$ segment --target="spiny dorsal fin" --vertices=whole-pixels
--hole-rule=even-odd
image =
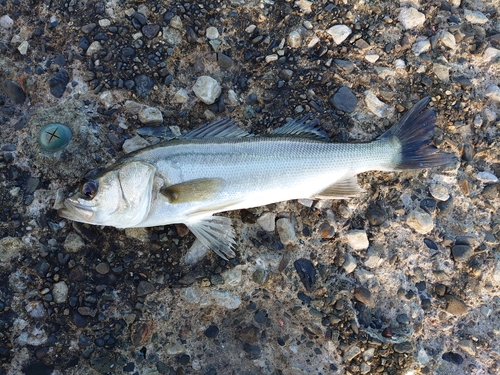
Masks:
[[[230,118],[224,118],[217,121],[210,123],[205,124],[198,128],[190,131],[184,134],[181,138],[185,139],[202,138],[238,138],[249,137],[254,136],[241,128]]]
[[[284,125],[270,132],[269,135],[272,136],[276,135],[304,137],[324,141],[331,141],[327,134],[322,128],[318,127],[319,119],[314,119],[306,124],[306,122],[311,116],[311,114],[308,114],[301,119],[296,118],[288,122]]]
[[[357,196],[365,191],[358,185],[357,176],[351,176],[338,181],[331,185],[319,193],[313,196],[312,198],[327,199],[343,199]]]
[[[201,243],[216,252],[222,259],[234,258],[235,256],[233,249],[235,242],[235,234],[230,218],[218,216],[210,216],[208,217],[200,218],[190,221],[184,223],[191,231]]]
[[[201,179],[197,179],[160,188],[160,193],[171,203],[181,203],[205,200],[210,198],[217,194],[222,188],[224,183],[223,179],[213,178],[205,178]]]

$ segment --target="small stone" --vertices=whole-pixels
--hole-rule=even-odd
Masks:
[[[363,353],[363,357],[364,361],[369,361],[374,357],[375,353],[375,348],[371,347],[369,348],[367,348]]]
[[[302,282],[306,288],[306,290],[310,292],[314,290],[315,285],[316,281],[316,271],[311,261],[304,258],[300,258],[294,262],[294,266]]]
[[[425,15],[416,9],[411,7],[409,8],[403,7],[400,12],[399,19],[403,25],[406,30],[415,28],[423,25],[425,21]]]
[[[68,288],[67,284],[63,281],[54,284],[52,288],[52,293],[54,300],[55,303],[62,303],[66,302],[68,295]]]
[[[155,38],[158,34],[160,30],[160,26],[156,24],[146,24],[148,25],[144,25],[141,30],[143,35],[147,38],[150,39],[151,39]]]
[[[467,245],[454,245],[451,250],[454,260],[458,262],[465,262],[469,260],[473,255],[474,253],[472,247]]]
[[[288,36],[287,41],[290,48],[297,48],[301,47],[302,42],[302,38],[301,34],[299,30],[293,30]]]
[[[260,346],[256,345],[252,345],[248,343],[245,343],[243,347],[244,351],[249,354],[250,359],[256,359],[260,358],[261,354],[261,350]]]
[[[365,55],[365,60],[366,60],[371,63],[375,63],[380,57],[380,55],[373,52],[370,52]]]
[[[330,104],[336,109],[347,113],[351,113],[355,110],[358,100],[352,91],[347,87],[343,85],[329,100]]]
[[[387,213],[383,209],[376,207],[367,210],[365,216],[369,223],[373,226],[379,226],[383,224],[387,219]]]
[[[242,277],[242,271],[239,269],[231,269],[224,271],[221,275],[224,279],[225,284],[232,286],[236,286],[236,285],[240,284]]]
[[[476,348],[475,344],[472,340],[464,339],[465,340],[460,340],[459,345],[460,349],[467,353],[468,354],[473,357],[475,357],[476,353]]]
[[[460,299],[453,295],[448,294],[444,295],[444,297],[447,302],[446,311],[451,314],[454,315],[459,316],[464,314],[467,313],[468,309],[467,305]]]
[[[149,146],[149,144],[146,140],[139,136],[135,136],[131,138],[126,140],[125,140],[122,146],[122,150],[127,154],[134,151],[144,148]]]
[[[140,281],[138,286],[137,289],[137,296],[142,297],[140,296],[144,296],[150,294],[155,291],[155,289],[154,285],[147,281]]]
[[[369,244],[369,243],[366,231],[362,230],[353,230],[346,234],[347,240],[347,241],[350,247],[355,250],[364,250],[368,248]]]
[[[84,241],[83,240],[79,235],[74,232],[70,232],[67,236],[64,242],[64,246],[65,250],[71,253],[75,253],[81,250],[85,245]]]
[[[17,48],[20,54],[22,55],[26,55],[27,51],[29,47],[29,45],[28,41],[22,41],[20,45]]]
[[[354,298],[365,305],[371,308],[375,306],[375,302],[373,298],[372,294],[367,288],[363,287],[359,287],[354,290]]]
[[[443,352],[442,359],[445,361],[453,363],[457,365],[459,365],[463,363],[463,358],[460,354],[452,352],[445,352],[444,354]]]
[[[54,76],[50,78],[49,83],[50,91],[53,96],[57,98],[61,98],[63,95],[66,89],[66,87],[69,82],[69,75],[67,71],[63,69],[60,69]]]
[[[389,106],[383,102],[379,100],[375,94],[371,90],[367,90],[364,94],[365,94],[365,103],[368,109],[377,116],[381,118],[389,118],[393,116],[394,112],[394,108]]]
[[[258,268],[253,272],[252,276],[252,280],[256,283],[261,285],[265,283],[267,279],[268,275],[268,271],[262,268]]]
[[[180,88],[175,94],[173,98],[173,101],[177,103],[183,104],[185,103],[189,100],[189,96],[187,91],[183,88]]]
[[[211,40],[219,38],[219,33],[216,27],[215,27],[212,26],[207,28],[205,34],[207,38]]]
[[[352,346],[344,352],[343,358],[346,363],[348,363],[351,361],[360,354],[361,354],[361,349],[357,346]]]
[[[167,345],[163,347],[165,353],[168,355],[175,356],[184,353],[186,350],[184,346],[178,344],[175,344],[171,345]]]
[[[102,262],[98,264],[95,269],[99,274],[104,275],[110,272],[110,268],[108,264],[104,262]]]
[[[476,177],[483,183],[494,183],[498,182],[498,178],[492,173],[484,171],[482,172],[477,173]]]
[[[14,23],[14,20],[8,15],[2,15],[4,16],[0,17],[0,27],[5,28],[3,29],[8,29],[12,27]]]
[[[146,106],[139,111],[138,116],[140,122],[146,125],[159,125],[163,123],[163,116],[161,112],[158,108]]]
[[[16,83],[10,80],[4,80],[2,83],[2,88],[9,98],[16,104],[23,104],[26,99],[26,94],[22,88]]]
[[[298,243],[298,239],[295,233],[295,229],[289,219],[285,218],[281,218],[276,221],[276,226],[280,240],[284,245],[293,245]]]
[[[251,326],[245,327],[239,331],[237,333],[238,337],[242,340],[251,344],[255,344],[259,341],[260,337],[260,332],[259,328],[252,324]]]
[[[450,49],[455,50],[456,48],[456,41],[455,36],[451,33],[447,31],[446,31],[442,33],[440,37],[440,42],[446,47]]]
[[[426,234],[433,230],[434,226],[433,220],[430,214],[419,208],[417,208],[409,213],[407,220],[407,224],[418,233],[422,234]]]
[[[428,38],[425,38],[421,39],[417,39],[417,41],[413,44],[412,49],[413,52],[415,56],[418,56],[430,50],[431,46],[431,44]]]
[[[412,353],[414,349],[412,344],[410,343],[412,342],[401,342],[403,343],[398,343],[394,345],[394,351],[397,353]]]
[[[360,366],[360,374],[366,374],[370,373],[371,369],[371,366],[364,362],[362,362]]]
[[[23,244],[21,240],[15,237],[5,237],[0,240],[0,264],[9,265],[12,259],[19,253],[23,246]]]
[[[343,267],[345,272],[348,274],[352,272],[356,269],[357,265],[356,259],[350,254],[349,253],[345,253],[344,256],[344,262],[342,266]]]
[[[197,239],[196,239],[186,253],[183,259],[183,260],[185,264],[192,265],[196,264],[204,258],[207,253],[210,249]]]
[[[220,84],[216,80],[211,77],[207,76],[200,76],[193,87],[193,91],[198,98],[203,102],[208,105],[213,104],[220,95],[222,91]]]
[[[155,83],[155,81],[147,76],[147,75],[142,74],[134,77],[134,83],[137,94],[139,97],[146,98],[150,95],[149,94]]]
[[[276,217],[276,213],[272,212],[264,212],[257,220],[257,222],[262,228],[263,229],[268,232],[274,232],[276,225],[276,221],[275,223]]]
[[[450,67],[438,63],[434,63],[433,66],[433,71],[439,80],[446,83],[450,82],[449,71],[450,71]]]
[[[99,25],[99,26],[104,27],[109,27],[111,25],[111,21],[109,19],[103,18],[105,19],[101,19],[98,21]]]
[[[327,33],[331,35],[334,41],[337,45],[340,45],[352,32],[352,31],[348,26],[344,25],[335,25],[326,30]]]
[[[91,57],[92,56],[100,51],[102,47],[101,43],[99,41],[95,41],[91,43],[86,52],[86,55]]]
[[[209,338],[213,338],[217,337],[217,336],[219,332],[219,328],[215,325],[211,325],[204,331],[204,335]]]
[[[485,92],[485,96],[496,102],[500,102],[500,87],[494,84],[490,84],[486,89]]]
[[[478,11],[473,11],[466,9],[464,11],[465,19],[469,22],[473,24],[484,24],[488,22],[489,20],[482,12]]]
[[[235,295],[232,294],[226,291],[212,291],[210,294],[216,304],[227,309],[234,309],[238,308],[241,304],[241,299]]]
[[[491,62],[499,58],[500,56],[500,50],[492,47],[487,47],[489,48],[486,48],[483,54],[483,60],[486,62]]]
[[[381,258],[379,254],[375,251],[373,249],[369,249],[366,255],[366,258],[364,262],[365,267],[370,268],[376,268],[381,262]]]
[[[222,53],[218,53],[217,56],[217,62],[220,68],[224,70],[227,70],[231,68],[233,64],[233,60],[228,56]]]
[[[448,200],[450,196],[447,188],[441,185],[437,184],[433,184],[429,187],[429,191],[432,197],[440,201],[446,201]]]

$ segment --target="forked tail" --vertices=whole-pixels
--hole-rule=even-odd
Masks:
[[[430,101],[429,96],[418,101],[394,126],[382,135],[379,139],[388,141],[396,139],[401,147],[400,153],[394,162],[393,170],[416,169],[428,168],[446,165],[452,162],[455,158],[454,154],[447,153],[440,150],[430,143],[433,137],[436,115],[433,109],[424,109]]]

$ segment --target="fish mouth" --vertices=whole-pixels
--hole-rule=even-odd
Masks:
[[[91,207],[82,204],[71,200],[72,199],[66,199],[63,203],[63,207],[58,209],[58,215],[64,218],[75,221],[87,223],[91,223],[94,216],[94,212]]]

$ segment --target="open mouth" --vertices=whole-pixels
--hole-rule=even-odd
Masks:
[[[94,215],[94,211],[89,207],[73,201],[67,198],[64,202],[64,206],[65,207],[58,209],[58,215],[64,218],[71,220],[83,222],[87,222],[91,221]]]

